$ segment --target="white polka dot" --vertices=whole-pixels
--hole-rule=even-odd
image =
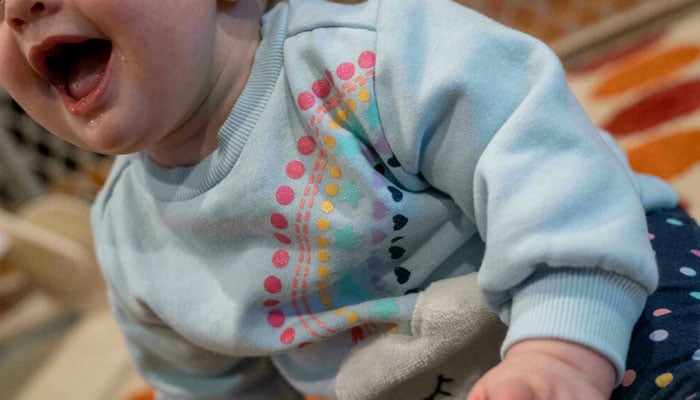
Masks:
[[[649,335],[649,337],[652,341],[659,342],[667,339],[669,335],[669,332],[665,330],[661,329],[654,331]]]
[[[692,356],[692,359],[696,361],[700,361],[700,349],[697,349]]]
[[[669,218],[665,220],[668,224],[676,226],[682,226],[684,225],[683,221],[673,218]]]
[[[697,273],[694,269],[687,267],[681,267],[679,270],[682,274],[687,276],[690,277],[694,277],[698,274]]]

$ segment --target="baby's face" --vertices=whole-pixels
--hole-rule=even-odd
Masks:
[[[161,141],[184,124],[211,93],[226,61],[222,47],[227,49],[217,35],[218,21],[224,1],[215,0],[0,0],[0,83],[32,117],[57,136],[89,150],[110,154],[126,153],[143,149]]]

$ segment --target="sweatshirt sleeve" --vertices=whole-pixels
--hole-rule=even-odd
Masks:
[[[155,314],[143,305],[137,307],[129,306],[110,290],[110,302],[117,321],[125,337],[132,361],[143,378],[154,388],[157,400],[191,400],[204,399],[208,400],[283,399],[300,399],[299,395],[293,391],[278,373],[268,358],[260,357],[242,358],[230,357],[223,354],[206,351],[179,335],[175,330],[161,322]]]
[[[648,238],[644,210],[631,173],[594,126],[570,92],[559,60],[547,47],[535,39],[503,27],[463,7],[447,1],[384,1],[378,10],[376,92],[380,117],[387,140],[406,174],[422,177],[434,188],[450,196],[476,226],[487,247],[480,270],[479,283],[489,304],[510,327],[501,354],[515,343],[531,338],[553,338],[581,343],[606,355],[614,364],[621,380],[631,331],[642,310],[647,295],[656,288],[657,278],[655,260]]]

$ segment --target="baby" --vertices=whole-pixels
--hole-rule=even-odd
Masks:
[[[159,399],[284,399],[310,395],[344,399],[607,399],[622,380],[632,330],[659,278],[644,211],[674,207],[678,199],[669,187],[653,178],[633,174],[613,141],[594,127],[569,92],[558,58],[541,43],[447,0],[371,0],[352,6],[317,0],[284,0],[263,15],[269,5],[257,0],[0,0],[0,83],[32,117],[58,137],[90,151],[119,156],[92,210],[96,245],[113,308],[140,373],[155,387]]]

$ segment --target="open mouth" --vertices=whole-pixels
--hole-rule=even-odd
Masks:
[[[55,46],[48,51],[45,56],[45,65],[48,77],[52,84],[76,101],[85,97],[98,86],[104,74],[110,59],[112,51],[112,44],[109,40],[92,39],[75,43],[62,43]]]

